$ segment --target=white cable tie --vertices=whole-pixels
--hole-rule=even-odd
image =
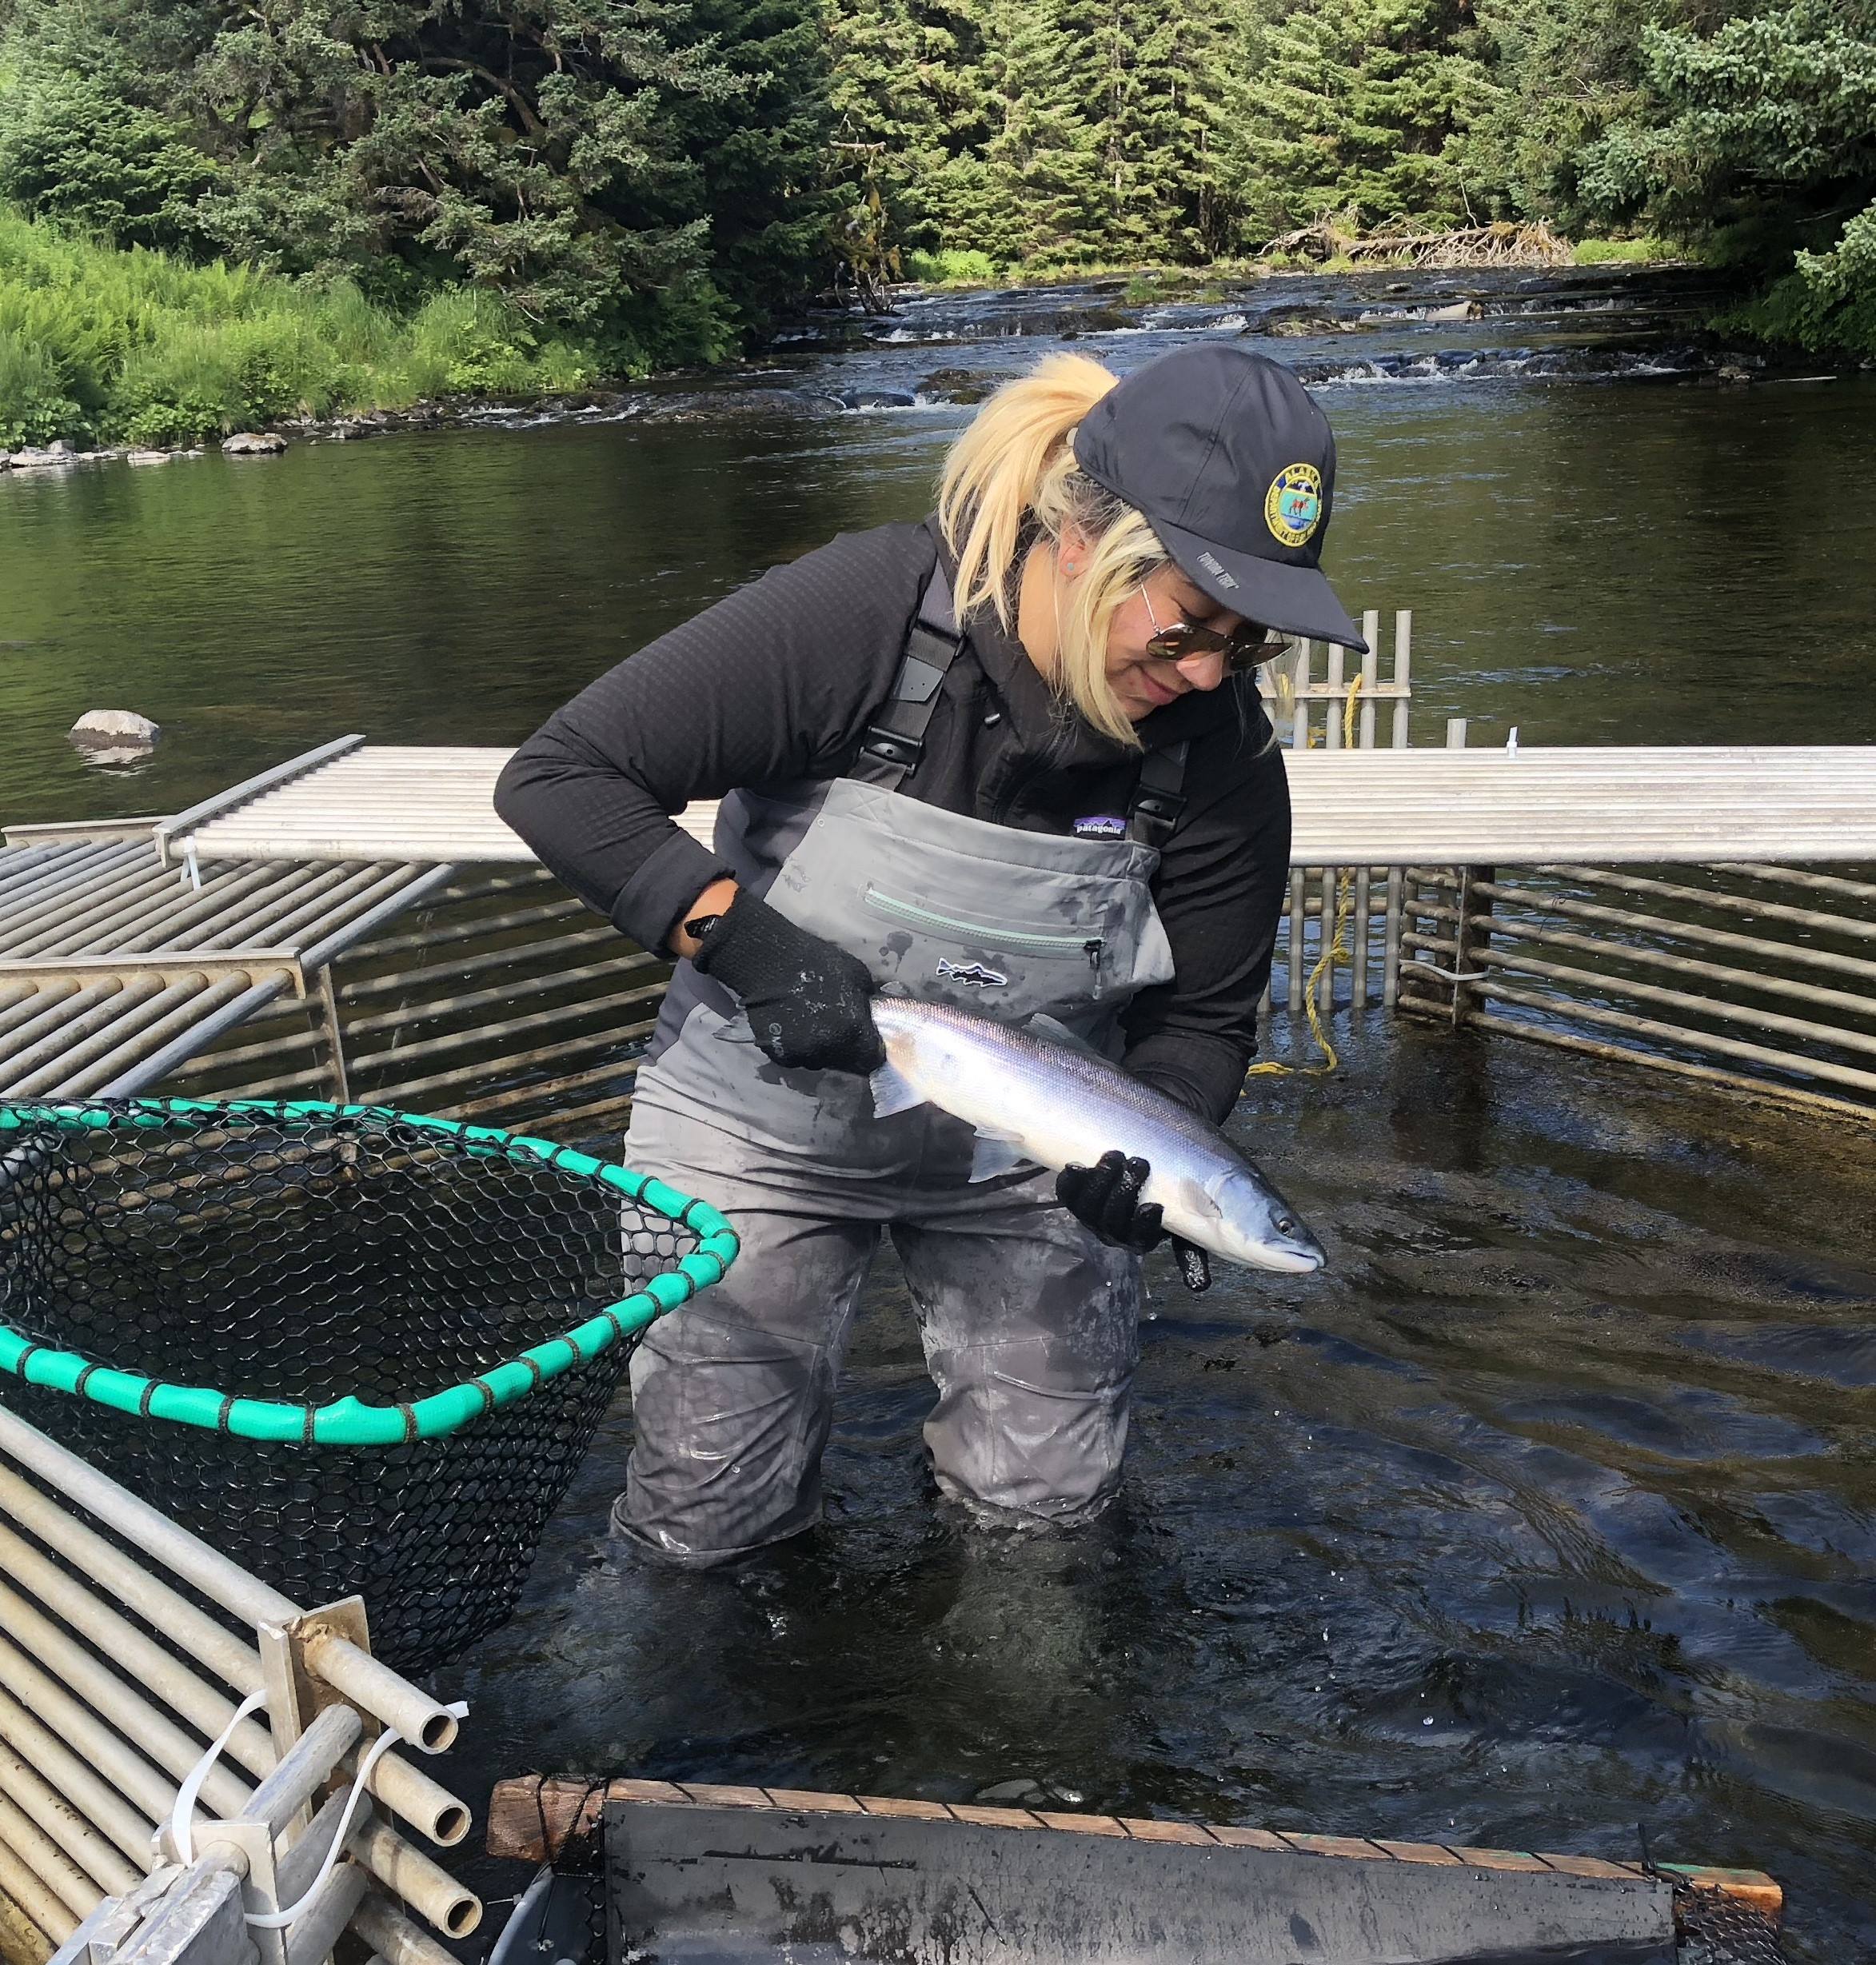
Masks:
[[[1519,752],[1519,726],[1512,726],[1506,745],[1507,753],[1515,757]]]
[[[272,1913],[245,1913],[246,1923],[265,1929],[283,1929],[297,1921],[309,1907],[342,1855],[369,1779],[379,1759],[404,1737],[394,1728],[387,1725],[361,1759],[345,1808],[318,1871],[302,1895],[293,1904]],[[445,1708],[457,1719],[467,1716],[467,1702],[457,1701]]]
[[[266,1694],[263,1689],[249,1695],[237,1708],[226,1728],[201,1756],[179,1786],[168,1823],[170,1839],[180,1862],[186,1866],[194,1861],[191,1819],[200,1789],[242,1721],[265,1705]]]
[[[1403,960],[1400,967],[1423,972],[1449,982],[1457,984],[1477,982],[1491,980],[1491,973],[1487,971],[1467,972],[1443,969],[1423,960],[1416,958]]]

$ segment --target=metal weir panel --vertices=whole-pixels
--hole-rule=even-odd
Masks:
[[[1866,747],[1669,747],[1524,749],[1519,751],[1345,748],[1336,743],[1318,749],[1284,746],[1295,817],[1291,863],[1297,868],[1479,864],[1531,865],[1574,858],[1600,865],[1705,864],[1718,859],[1814,863],[1876,861],[1876,751]],[[198,856],[226,859],[529,862],[533,853],[493,811],[493,788],[509,752],[368,745],[361,741],[283,781],[232,792],[198,821],[179,817],[164,835],[172,857],[192,843]],[[716,806],[700,802],[678,816],[685,829],[708,841]]]
[[[452,869],[404,860],[237,862],[195,857],[186,868],[165,867],[155,850],[151,820],[97,828],[27,827],[10,829],[0,853],[0,1095],[18,1098],[63,1098],[139,1092],[281,996],[305,996],[335,956],[449,880]]]

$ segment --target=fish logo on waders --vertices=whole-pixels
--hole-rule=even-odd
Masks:
[[[958,964],[941,957],[937,963],[935,973],[939,978],[953,981],[969,986],[980,988],[1008,985],[1008,977],[978,963]]]

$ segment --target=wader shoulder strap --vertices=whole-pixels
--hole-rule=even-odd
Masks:
[[[895,791],[919,765],[926,733],[942,683],[963,644],[948,580],[940,560],[923,589],[892,693],[869,728],[848,776],[855,780]]]
[[[1183,741],[1148,753],[1143,761],[1128,817],[1128,837],[1136,842],[1162,849],[1169,840],[1186,804],[1183,789],[1190,741]]]

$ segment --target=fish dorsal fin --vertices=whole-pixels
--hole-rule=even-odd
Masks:
[[[968,1181],[974,1184],[1030,1164],[1015,1142],[980,1132],[975,1141]]]
[[[1112,1062],[1096,1046],[1048,1014],[1038,1012],[1032,1016],[1023,1026],[1025,1032],[1040,1040],[1079,1053],[1107,1064]]]
[[[927,1102],[925,1097],[890,1063],[884,1064],[869,1076],[875,1117],[881,1118],[914,1108]]]

